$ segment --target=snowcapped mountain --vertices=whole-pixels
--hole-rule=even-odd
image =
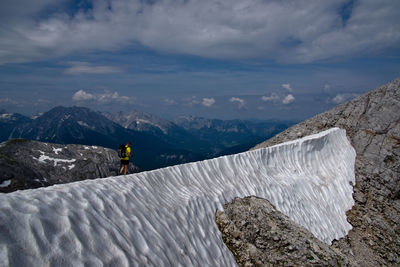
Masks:
[[[118,175],[120,165],[120,161],[116,151],[114,150],[97,146],[89,146],[69,144],[65,145],[46,143],[21,139],[13,139],[0,144],[0,192],[9,192],[17,190],[34,188],[62,183],[67,183],[75,181],[105,177]],[[136,172],[137,168],[130,163],[130,173]]]
[[[336,128],[318,134],[276,146],[224,157],[135,174],[80,182],[26,191],[21,191],[0,195],[0,261],[7,266],[79,265],[146,266],[236,266],[235,259],[223,242],[215,221],[215,211],[234,198],[253,195],[268,199],[279,210],[310,231],[321,240],[328,243],[347,234],[351,227],[346,218],[346,212],[354,203],[352,196],[353,189],[355,153],[347,138],[344,130]]]
[[[162,134],[166,135],[172,130],[176,130],[173,128],[178,128],[175,124],[167,120],[162,119],[152,114],[144,112],[134,110],[132,111],[123,112],[121,111],[115,114],[107,113],[103,113],[107,118],[121,125],[125,128],[141,131],[151,132],[155,134]]]

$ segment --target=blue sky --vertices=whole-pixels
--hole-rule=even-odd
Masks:
[[[80,105],[103,111],[142,110],[170,119],[180,115],[192,115],[227,119],[240,118],[302,120],[400,77],[400,1],[393,0],[374,1],[370,0],[348,1],[290,0],[286,1],[264,0],[238,0],[224,1],[212,0],[192,1],[188,0],[138,1],[118,0],[104,1],[3,0],[0,5],[0,108],[29,115],[47,110],[58,105]]]

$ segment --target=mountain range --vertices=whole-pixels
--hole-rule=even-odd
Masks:
[[[87,262],[100,265],[126,266],[130,265],[238,266],[400,266],[400,189],[399,185],[400,171],[400,78],[386,85],[289,128],[272,138],[256,146],[253,151],[191,164],[187,164],[145,173],[76,183],[48,188],[0,195],[0,229],[4,254],[0,253],[1,262],[11,266],[40,266],[50,264],[78,265]],[[40,161],[41,151],[33,160]],[[65,168],[74,169],[69,161]],[[54,153],[61,148],[51,147]]]
[[[0,115],[0,141],[17,138],[61,144],[71,144],[94,145],[115,149],[122,143],[130,140],[133,144],[133,162],[142,170],[148,170],[210,158],[222,155],[244,151],[290,126],[290,122],[255,122],[234,120],[230,121],[215,120],[193,117],[182,117],[173,122],[163,119],[151,114],[137,111],[121,112],[114,114],[97,112],[84,107],[68,107],[58,106],[33,119],[27,117],[20,114],[10,114],[3,111]]]

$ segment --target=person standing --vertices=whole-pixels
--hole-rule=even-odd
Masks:
[[[126,175],[128,170],[129,164],[129,160],[131,156],[131,142],[128,141],[125,146],[125,150],[123,154],[122,152],[121,162],[121,166],[120,173],[121,175],[123,171],[125,176]]]

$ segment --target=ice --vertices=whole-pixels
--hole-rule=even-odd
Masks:
[[[352,226],[347,222],[345,212],[353,206],[351,183],[355,182],[354,171],[355,152],[348,141],[344,130],[334,128],[321,133],[276,146],[213,159],[124,176],[85,181],[0,195],[0,262],[13,266],[97,266],[101,265],[114,266],[236,266],[233,256],[223,242],[215,221],[215,211],[234,198],[253,195],[267,199],[288,216],[308,229],[321,240],[327,243],[346,235]]]

